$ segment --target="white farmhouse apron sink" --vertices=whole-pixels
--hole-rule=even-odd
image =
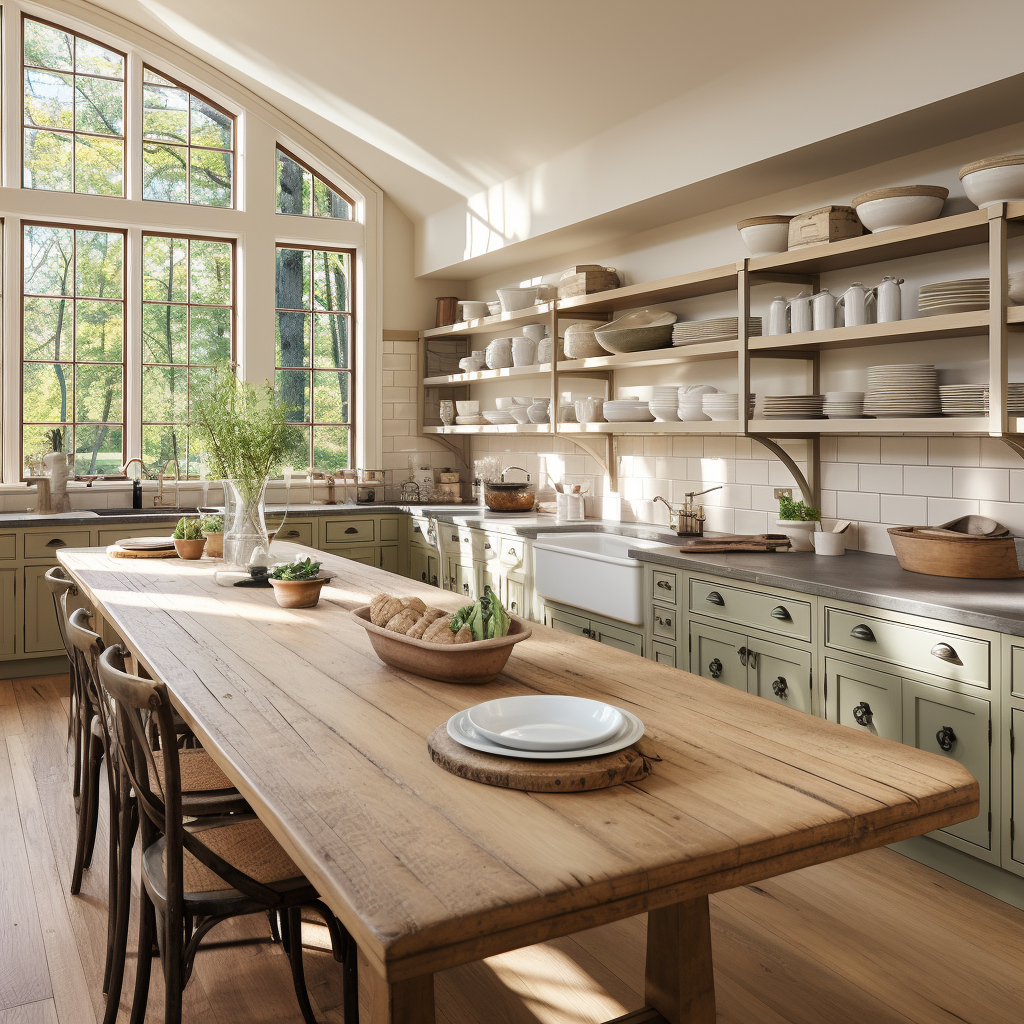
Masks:
[[[533,543],[535,563],[535,588],[539,597],[637,626],[643,623],[643,562],[626,556],[629,549],[658,547],[662,542],[598,533],[539,534]]]

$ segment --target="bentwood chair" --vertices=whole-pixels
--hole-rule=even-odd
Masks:
[[[186,754],[178,746],[167,690],[164,684],[125,673],[124,650],[111,646],[99,656],[96,669],[100,686],[113,711],[114,743],[124,775],[121,793],[134,792],[142,844],[142,883],[139,888],[139,955],[130,1024],[142,1024],[145,1018],[151,970],[151,952],[156,938],[165,984],[165,1023],[180,1024],[183,991],[189,980],[201,942],[213,927],[230,917],[265,912],[279,917],[299,1007],[306,1022],[316,1024],[304,980],[301,935],[301,908],[310,908],[322,917],[331,936],[334,956],[344,968],[344,1018],[347,1024],[357,1024],[356,950],[353,940],[262,822],[253,814],[222,815],[184,821],[188,800],[181,787]]]

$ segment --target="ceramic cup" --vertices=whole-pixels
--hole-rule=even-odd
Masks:
[[[512,357],[514,366],[525,366],[534,365],[536,358],[537,342],[527,337],[516,337],[512,339]]]
[[[522,327],[522,335],[535,342],[539,342],[545,338],[547,333],[547,329],[545,325],[541,324],[533,324]]]
[[[846,533],[814,532],[810,537],[815,553],[819,555],[840,555],[845,554],[846,546]]]

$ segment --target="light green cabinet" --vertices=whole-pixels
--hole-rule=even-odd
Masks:
[[[52,596],[44,577],[50,565],[24,566],[25,625],[24,649],[26,653],[61,653],[65,651],[57,621]]]
[[[16,579],[17,571],[13,569],[2,569],[0,573],[0,654],[7,655],[13,655],[16,650]]]
[[[1018,736],[1024,744],[1024,709],[1013,707],[1010,714],[1010,822],[1010,858],[1018,865],[1024,868],[1024,747],[1018,747]]]
[[[584,615],[548,604],[545,608],[545,623],[554,629],[589,638],[607,646],[613,647],[642,657],[644,653],[644,638],[643,634],[606,619]]]
[[[875,669],[830,658],[825,659],[825,684],[826,716],[829,720],[885,738],[899,742],[903,742],[903,713],[901,677]]]
[[[690,626],[690,671],[705,678],[713,680],[741,691],[747,692],[747,672],[745,660],[739,652],[745,648],[745,636],[693,621]]]

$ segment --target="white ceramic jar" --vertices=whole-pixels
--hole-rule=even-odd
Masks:
[[[887,275],[877,287],[877,322],[882,323],[901,321],[902,316],[901,305],[901,286],[904,281]]]
[[[830,329],[836,327],[836,315],[837,297],[833,296],[827,288],[812,297],[812,314],[813,330],[819,330]]]
[[[505,338],[495,339],[486,347],[485,354],[487,367],[493,369],[511,367],[513,363],[513,347],[512,338]]]
[[[768,335],[782,335],[789,332],[788,313],[788,302],[783,296],[776,296],[769,307],[768,330]]]
[[[522,335],[527,338],[535,342],[539,342],[547,336],[547,329],[545,325],[541,324],[531,324],[522,327]]]
[[[802,293],[789,300],[790,316],[790,328],[792,333],[800,333],[810,331],[812,327],[811,297]]]
[[[845,312],[845,326],[862,326],[874,322],[874,290],[866,288],[861,282],[854,282],[843,294],[841,299]]]
[[[526,366],[533,365],[536,360],[537,342],[527,337],[517,337],[512,339],[512,358],[514,366]]]

